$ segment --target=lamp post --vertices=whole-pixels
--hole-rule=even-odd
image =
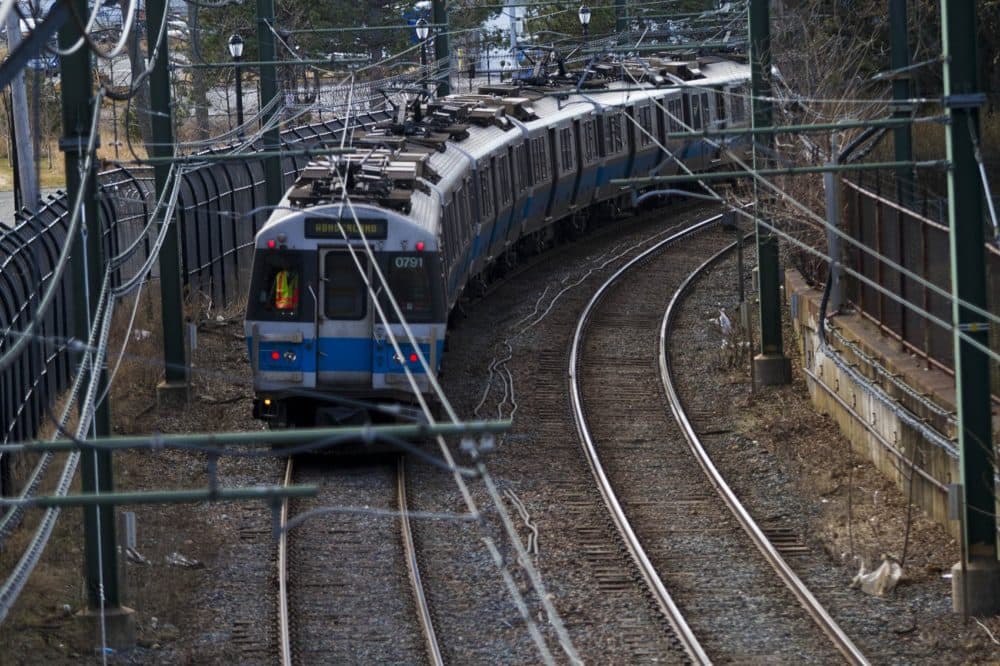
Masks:
[[[238,134],[239,138],[243,139],[243,127],[244,121],[242,83],[241,69],[239,64],[243,57],[244,45],[243,39],[237,34],[233,34],[228,41],[228,45],[229,51],[235,63],[236,103]]]
[[[425,90],[427,87],[426,81],[427,71],[426,43],[430,31],[428,23],[425,18],[421,18],[416,21],[415,28],[416,36],[420,42],[421,48],[421,72],[422,86]]]
[[[592,13],[589,7],[585,6],[581,6],[578,11],[578,18],[582,28],[582,33],[584,38],[587,38],[589,33],[589,25]]]

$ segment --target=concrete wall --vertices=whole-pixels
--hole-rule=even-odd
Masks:
[[[917,467],[912,486],[913,502],[957,536],[958,524],[947,519],[947,484],[960,482],[955,426],[952,419],[928,407],[922,400],[929,401],[955,416],[954,380],[950,375],[908,352],[898,341],[883,334],[875,324],[856,313],[839,314],[828,321],[838,334],[828,336],[828,343],[854,369],[894,399],[897,404],[950,440],[952,446],[947,448],[928,440],[917,428],[907,424],[864,385],[839,367],[821,351],[818,322],[822,292],[808,287],[797,271],[787,271],[785,278],[785,288],[799,352],[814,406],[835,420],[859,457],[868,460],[905,493],[909,492],[909,470],[912,463]],[[912,389],[913,396],[874,368],[880,365]],[[994,407],[994,431],[1000,419]]]

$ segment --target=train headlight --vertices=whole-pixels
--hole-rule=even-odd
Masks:
[[[286,351],[283,356],[286,361],[290,362],[294,362],[297,358],[295,353],[292,351]]]

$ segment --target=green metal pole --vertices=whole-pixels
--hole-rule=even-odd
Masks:
[[[437,96],[450,95],[450,54],[448,30],[448,17],[444,0],[432,0],[432,18],[434,24],[445,27],[435,29],[434,38],[435,57],[438,63],[443,63],[443,72],[437,71],[441,81],[437,89]]]
[[[908,41],[907,16],[907,0],[890,0],[891,64],[892,70],[900,70],[910,66],[910,55]],[[911,96],[910,77],[901,73],[893,79],[894,118],[905,119],[910,117],[912,109],[906,102]],[[897,126],[894,130],[895,159],[898,163],[912,161],[912,131],[909,124]],[[912,205],[914,176],[913,170],[906,167],[899,167],[896,171],[897,195],[899,202],[904,206]]]
[[[779,250],[777,237],[763,225],[756,224],[756,238],[758,261],[760,335],[761,342],[760,353],[755,359],[755,377],[758,383],[766,385],[784,384],[790,381],[790,360],[783,355],[781,319]],[[773,126],[771,72],[771,50],[769,20],[769,0],[749,0],[749,25],[752,107],[752,128],[769,127]],[[753,169],[765,168],[771,163],[770,154],[774,146],[773,135],[767,134],[753,142]],[[761,198],[755,181],[756,216],[767,217],[769,197]],[[765,150],[765,154],[759,154],[758,144]]]
[[[266,486],[235,488],[221,488],[214,490],[164,490],[111,493],[106,495],[83,494],[59,496],[40,496],[25,500],[24,505],[44,508],[82,506],[174,504],[187,503],[243,501],[258,499],[277,499],[315,497],[317,493],[317,485],[294,485],[285,487],[279,486]]]
[[[186,397],[188,372],[184,340],[181,265],[179,247],[179,230],[174,223],[167,233],[159,255],[162,318],[164,347],[165,379],[160,391],[178,391]],[[159,45],[158,55],[150,75],[150,110],[153,141],[151,149],[153,158],[172,158],[174,154],[174,142],[167,41],[164,36],[164,42]],[[161,24],[165,17],[165,0],[150,0],[147,4],[147,47],[150,54],[154,51]],[[161,163],[154,167],[154,180],[158,198],[162,197],[169,186],[168,178],[170,171],[169,163]],[[172,222],[163,217],[165,210],[156,214],[161,216],[157,223],[161,226]]]
[[[65,152],[65,167],[68,201],[74,201],[83,188],[83,202],[81,235],[67,240],[73,245],[73,311],[74,333],[78,339],[86,340],[98,309],[104,270],[102,251],[103,237],[97,206],[96,165],[92,159],[87,173],[82,172],[93,118],[93,100],[90,49],[80,47],[74,53],[60,57],[62,87],[61,91],[64,134],[59,146]],[[120,605],[118,579],[114,512],[112,507],[102,507],[83,511],[87,601],[91,610],[116,608]],[[113,490],[111,453],[93,451],[81,455],[81,482],[84,493],[105,493]],[[110,416],[106,400],[95,407],[89,437],[107,437],[110,433]],[[61,49],[69,50],[81,36],[76,22],[67,21],[60,30],[58,39]],[[100,366],[89,371],[99,373],[99,396],[106,385],[106,368]],[[87,11],[87,0],[74,0],[76,12],[83,16]]]
[[[991,429],[989,357],[960,336],[959,331],[983,344],[988,344],[988,323],[969,309],[958,304],[960,299],[981,308],[987,308],[984,239],[983,196],[972,136],[980,136],[979,106],[982,102],[977,76],[975,4],[966,0],[941,0],[945,106],[951,119],[946,135],[947,156],[953,164],[948,176],[951,269],[953,300],[955,372],[961,475],[964,498],[964,562],[956,567],[964,581],[961,585],[953,575],[953,604],[956,610],[972,615],[993,614],[1000,610],[997,594],[1000,577],[997,560],[994,473],[995,460]]]
[[[274,23],[274,0],[257,0],[258,60],[264,63],[260,67],[260,93],[259,105],[261,110],[278,95],[277,76],[275,63],[275,42],[272,27]],[[285,191],[281,157],[277,156],[280,150],[280,140],[278,128],[276,126],[263,133],[263,147],[271,156],[264,159],[265,191],[265,200],[267,205],[275,207],[280,201]],[[272,110],[261,115],[261,123],[266,125],[276,111]]]
[[[423,438],[438,435],[450,436],[508,432],[513,424],[510,420],[491,421],[444,422],[433,425],[423,424],[397,424],[257,431],[253,432],[193,433],[154,435],[110,436],[87,443],[109,449],[158,448],[184,449],[201,448],[247,448],[271,446],[289,446],[330,439],[344,439],[376,441],[382,436],[402,439]],[[59,452],[79,450],[80,446],[71,440],[56,440],[0,445],[0,453]]]
[[[627,27],[625,0],[614,0],[615,28],[617,34],[621,35],[626,31]]]

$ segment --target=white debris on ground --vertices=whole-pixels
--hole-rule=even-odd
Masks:
[[[882,596],[893,591],[902,576],[902,569],[898,562],[891,558],[885,558],[879,567],[870,572],[866,572],[863,563],[858,574],[852,579],[851,588],[860,588],[863,592],[875,596]]]

